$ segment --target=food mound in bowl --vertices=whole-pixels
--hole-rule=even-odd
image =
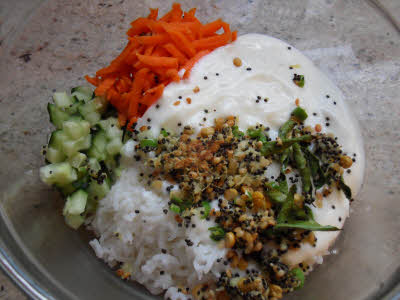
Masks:
[[[306,275],[316,263],[320,263],[337,237],[349,213],[349,204],[360,188],[364,166],[364,156],[360,132],[339,90],[300,52],[282,41],[260,34],[247,34],[237,37],[227,24],[219,20],[204,25],[195,17],[193,9],[183,15],[179,4],[174,4],[171,11],[158,19],[158,10],[151,10],[149,17],[136,19],[128,32],[129,42],[121,54],[109,65],[86,79],[97,88],[77,87],[70,94],[57,92],[48,107],[51,122],[57,127],[43,151],[48,164],[40,169],[42,181],[60,190],[66,198],[63,214],[68,225],[75,229],[83,226],[97,234],[90,244],[97,256],[116,270],[119,277],[141,283],[153,294],[164,294],[166,299],[281,299],[284,294],[303,287]]]

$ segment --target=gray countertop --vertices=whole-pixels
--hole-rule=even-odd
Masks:
[[[27,299],[27,297],[11,282],[9,278],[4,275],[4,273],[0,272],[0,299],[2,300],[23,299]]]
[[[0,271],[0,300],[10,299],[28,299],[10,280],[5,274]],[[396,21],[398,25],[400,21],[400,0],[381,0],[380,2],[391,14],[393,17],[395,23]],[[0,6],[0,17],[4,16],[4,12],[12,12],[15,7],[12,1],[3,1],[9,3],[9,5],[6,3],[2,3]],[[0,20],[0,30],[1,26],[3,20]],[[379,2],[377,1],[370,1],[373,2]]]

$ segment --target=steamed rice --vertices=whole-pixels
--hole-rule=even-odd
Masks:
[[[160,192],[151,189],[140,181],[140,164],[133,163],[122,174],[107,196],[101,201],[96,215],[91,224],[93,230],[99,238],[92,240],[90,244],[98,257],[106,262],[112,267],[120,263],[126,263],[123,269],[131,273],[131,279],[142,284],[153,294],[159,294],[167,290],[165,297],[173,299],[185,299],[189,297],[178,292],[178,288],[191,288],[200,283],[214,280],[224,267],[222,263],[218,263],[216,259],[225,257],[226,250],[210,239],[208,228],[216,224],[212,221],[200,220],[199,216],[192,217],[192,223],[196,227],[188,226],[190,228],[178,227],[174,215],[168,208],[168,195],[164,186]],[[125,155],[132,157],[133,143],[125,145]],[[188,247],[185,239],[193,242],[193,246]],[[166,249],[166,254],[162,253],[162,249]],[[167,215],[162,210],[168,210]]]

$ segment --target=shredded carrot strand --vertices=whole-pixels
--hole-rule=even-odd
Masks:
[[[174,3],[171,10],[159,19],[159,8],[151,9],[148,17],[142,17],[131,22],[131,28],[127,31],[128,43],[119,55],[107,66],[97,71],[95,77],[85,76],[86,80],[96,87],[95,92],[96,96],[103,96],[118,110],[118,121],[121,126],[127,126],[128,130],[132,130],[132,127],[148,108],[152,105],[161,97],[165,87],[172,82],[178,82],[182,79],[188,78],[193,67],[202,57],[217,48],[237,39],[237,31],[231,32],[229,25],[220,19],[203,25],[195,16],[196,8],[183,12],[179,3]],[[185,70],[182,78],[178,75],[181,69]],[[222,28],[224,33],[220,34],[216,33]]]

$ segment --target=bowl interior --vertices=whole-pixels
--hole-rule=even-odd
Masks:
[[[0,258],[34,298],[81,299],[143,299],[153,297],[137,284],[122,282],[109,268],[96,258],[87,243],[91,236],[83,231],[74,232],[65,226],[61,213],[62,202],[57,194],[39,181],[38,169],[44,162],[39,152],[51,131],[46,108],[53,91],[66,89],[84,83],[83,76],[92,73],[112,59],[123,46],[125,41],[124,33],[130,21],[147,13],[148,7],[160,7],[163,12],[171,5],[165,1],[110,1],[103,3],[96,1],[51,1],[29,0],[0,3],[0,17],[4,20],[0,27],[0,108],[1,189],[0,208]],[[400,164],[398,152],[400,145],[400,106],[397,102],[399,89],[400,45],[399,32],[378,8],[365,1],[283,1],[279,0],[201,1],[181,1],[184,8],[198,7],[198,17],[205,22],[219,17],[223,18],[242,34],[253,32],[264,33],[287,41],[310,57],[341,89],[360,124],[364,137],[367,162],[363,189],[352,206],[351,218],[346,222],[345,229],[334,247],[335,252],[308,277],[305,288],[289,296],[288,299],[331,299],[333,294],[338,299],[381,299],[400,280],[400,205],[398,205]],[[400,14],[398,1],[384,1]]]

